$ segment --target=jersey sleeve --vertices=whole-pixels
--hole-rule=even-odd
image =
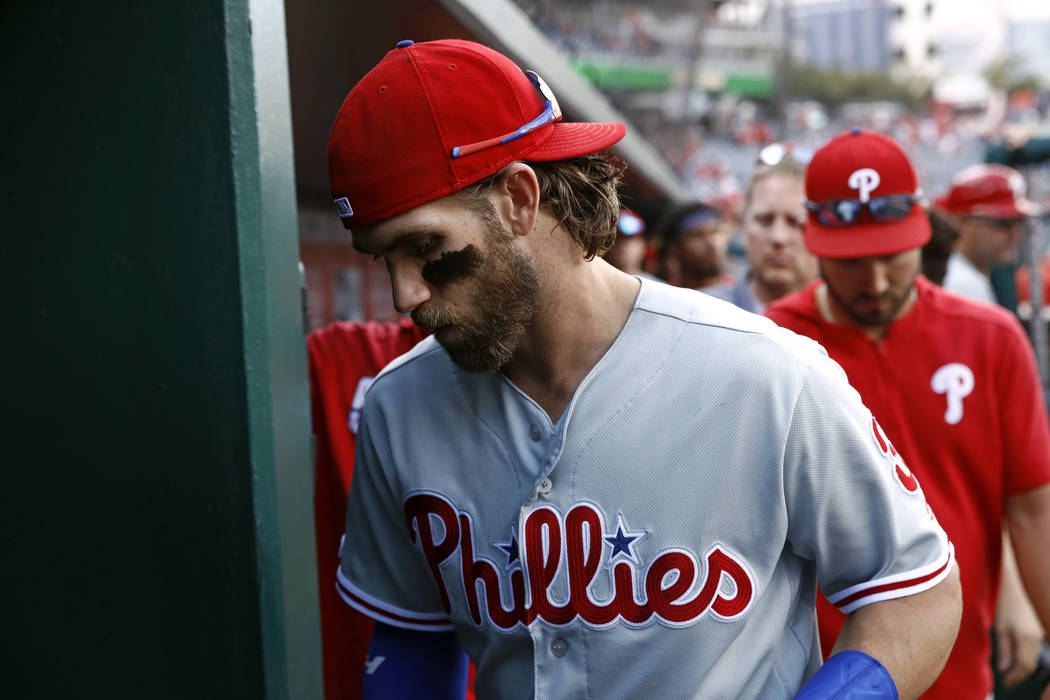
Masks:
[[[996,384],[999,394],[1004,466],[1004,493],[1008,496],[1032,489],[1050,482],[1050,422],[1047,415],[1047,407],[1041,392],[1033,350],[1019,326],[1011,326],[1008,341],[1001,346],[1005,355],[998,364],[999,376]]]
[[[836,363],[824,356],[814,358],[797,399],[784,452],[784,489],[789,521],[787,537],[796,554],[816,561],[818,581],[826,598],[846,614],[870,603],[911,595],[933,587],[949,573],[955,554],[944,530],[937,524],[918,483]]]
[[[337,576],[337,588],[344,601],[366,615],[392,626],[425,631],[442,631],[454,629],[423,556],[412,542],[400,498],[388,471],[391,457],[383,430],[376,430],[375,424],[383,425],[382,417],[371,411],[367,399],[359,427],[354,476],[348,500],[346,529],[340,551],[340,565]]]

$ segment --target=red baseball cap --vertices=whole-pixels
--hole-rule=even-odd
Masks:
[[[935,201],[935,206],[957,216],[976,216],[1001,219],[1017,219],[1038,215],[1039,207],[1025,197],[1025,181],[1020,172],[1006,166],[995,164],[969,166],[953,178],[950,190]]]
[[[454,192],[495,173],[516,160],[547,161],[561,160],[602,151],[624,137],[626,126],[616,123],[563,123],[556,98],[538,75],[524,71],[503,55],[480,44],[461,40],[421,42],[402,41],[353,87],[340,108],[331,131],[328,150],[330,186],[341,220],[346,228],[373,224]]]
[[[889,255],[922,246],[930,239],[931,229],[925,210],[917,201],[920,194],[916,173],[906,153],[893,139],[875,132],[855,130],[837,135],[815,153],[806,170],[805,187],[809,215],[804,234],[807,248],[818,257],[845,258]],[[851,204],[864,203],[854,224],[835,226],[825,225],[813,209],[817,204],[846,200]],[[902,195],[915,198],[913,202],[905,204],[904,217],[890,221],[880,221],[872,217],[870,203],[890,195]]]

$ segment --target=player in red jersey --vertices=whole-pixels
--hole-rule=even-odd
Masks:
[[[326,700],[355,700],[360,697],[361,680],[372,633],[372,619],[343,604],[330,580],[337,568],[340,539],[345,529],[347,496],[353,471],[358,420],[366,391],[375,375],[390,361],[409,350],[428,334],[407,319],[391,323],[361,322],[337,322],[313,332],[307,338],[312,401],[312,418],[316,442],[315,463],[315,524],[319,570],[323,669]]]
[[[918,274],[921,247],[930,237],[929,221],[919,202],[915,171],[900,147],[884,135],[857,131],[837,136],[815,155],[806,173],[807,220],[806,245],[820,260],[822,279],[768,307],[766,314],[779,324],[817,340],[840,365],[883,427],[887,446],[899,455],[921,483],[934,513],[956,545],[962,580],[964,608],[959,636],[944,671],[924,697],[939,698],[987,698],[993,689],[989,643],[998,591],[1003,523],[1009,529],[1023,582],[1045,629],[1050,625],[1050,560],[1044,552],[1050,537],[1050,431],[1030,346],[1018,322],[1006,311],[945,292]],[[818,603],[824,644],[836,638],[842,615],[822,598]]]

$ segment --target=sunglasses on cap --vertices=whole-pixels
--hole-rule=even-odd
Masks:
[[[876,222],[888,222],[904,220],[910,214],[913,206],[922,199],[922,192],[912,195],[889,195],[872,198],[866,202],[849,199],[814,202],[807,200],[805,204],[806,209],[814,214],[820,223],[829,227],[843,227],[857,224],[863,209],[867,208],[871,219]]]
[[[758,153],[756,160],[756,165],[775,166],[789,157],[801,165],[808,165],[814,154],[814,149],[790,143],[772,143],[763,147]]]
[[[541,114],[512,132],[497,137],[461,146],[454,147],[450,153],[454,159],[509,142],[521,137],[535,129],[549,123],[561,119],[562,115],[559,104],[553,93],[542,78],[536,72],[529,70],[523,71],[544,101],[544,109]]]

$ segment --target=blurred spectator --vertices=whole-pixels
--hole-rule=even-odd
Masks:
[[[951,189],[936,201],[937,206],[957,218],[958,236],[955,251],[949,256],[944,282],[945,288],[963,295],[990,303],[998,303],[990,278],[991,271],[994,266],[1014,261],[1026,218],[1036,213],[1036,207],[1025,198],[1025,183],[1020,173],[1003,165],[973,165],[963,170],[953,179]]]
[[[612,247],[602,256],[605,260],[619,269],[629,274],[654,279],[658,279],[644,269],[649,249],[649,243],[645,236],[646,228],[644,220],[635,212],[626,208],[622,208],[618,219],[616,240]]]
[[[922,248],[922,274],[937,285],[942,285],[946,272],[949,258],[954,248],[957,235],[955,224],[951,217],[938,209],[934,208],[927,212],[932,231],[931,240]]]
[[[748,311],[761,314],[767,304],[789,293],[800,290],[817,276],[817,259],[805,248],[802,232],[806,217],[804,187],[805,163],[811,154],[801,151],[796,155],[791,148],[780,144],[772,144],[761,151],[758,165],[753,169],[746,193],[743,218],[748,268],[735,283],[718,285],[705,290],[709,294],[727,300]]]
[[[660,255],[663,279],[676,286],[700,289],[733,281],[726,273],[726,257],[730,232],[719,209],[701,202],[694,202],[679,207],[672,212],[662,228]]]

